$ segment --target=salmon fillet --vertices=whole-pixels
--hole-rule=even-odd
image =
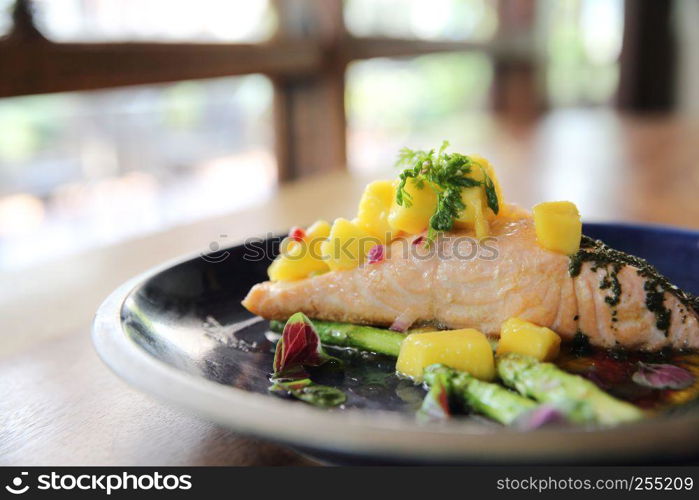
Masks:
[[[569,273],[570,257],[543,249],[536,242],[533,219],[525,218],[517,221],[497,220],[490,225],[493,238],[485,239],[477,249],[479,257],[473,258],[475,241],[472,233],[450,233],[427,248],[423,244],[412,245],[416,237],[391,243],[384,262],[364,265],[350,271],[337,271],[293,282],[264,282],[254,286],[242,303],[251,312],[267,319],[283,320],[299,310],[314,319],[389,326],[400,315],[414,319],[417,324],[431,324],[440,328],[475,328],[489,335],[498,336],[503,321],[515,316],[552,329],[568,341],[579,332],[585,334],[592,345],[607,348],[621,347],[630,349],[654,351],[667,347],[678,349],[699,349],[699,317],[688,296],[665,282],[663,286],[646,274],[643,260],[639,265],[583,261],[575,278]]]

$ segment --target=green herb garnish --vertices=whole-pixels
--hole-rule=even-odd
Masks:
[[[448,141],[444,141],[436,154],[434,149],[426,151],[404,148],[400,150],[396,166],[405,167],[399,176],[400,181],[396,194],[396,201],[398,205],[409,207],[413,204],[411,195],[405,189],[407,183],[411,178],[418,189],[424,189],[426,184],[437,193],[437,207],[429,222],[428,242],[433,241],[437,232],[450,231],[453,227],[455,221],[466,207],[460,194],[464,188],[484,186],[488,206],[496,215],[500,209],[494,183],[482,167],[468,156],[458,153],[445,153],[446,149],[449,145]],[[474,166],[480,167],[483,174],[483,182],[469,176]]]
[[[499,204],[497,194],[494,183],[485,171],[486,170],[482,169],[484,177],[484,182],[487,204],[488,207],[497,215],[499,211]]]
[[[269,388],[271,392],[281,396],[286,396],[295,398],[318,407],[332,407],[340,405],[346,402],[346,395],[339,389],[333,387],[317,384],[308,378],[285,381],[274,381],[273,385]]]

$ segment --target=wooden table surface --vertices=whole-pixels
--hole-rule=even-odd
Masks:
[[[274,198],[257,207],[170,230],[30,269],[0,275],[0,464],[43,465],[274,465],[315,463],[290,450],[242,436],[165,405],[127,386],[101,363],[92,349],[89,335],[92,316],[102,300],[123,281],[163,261],[185,253],[206,250],[211,241],[229,245],[249,237],[309,222],[319,217],[352,216],[366,177],[346,173],[312,179],[282,187]],[[699,125],[676,118],[629,118],[602,111],[566,111],[549,115],[533,126],[509,127],[492,120],[486,133],[475,139],[467,133],[452,140],[455,149],[481,153],[495,162],[507,198],[528,207],[542,200],[569,199],[576,202],[587,220],[641,221],[699,228]]]

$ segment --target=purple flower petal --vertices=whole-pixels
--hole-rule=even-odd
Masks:
[[[544,404],[537,407],[532,410],[525,413],[517,418],[514,423],[515,427],[521,430],[528,431],[540,428],[549,425],[559,425],[568,423],[568,421],[563,413],[553,406]]]
[[[686,369],[670,364],[659,364],[643,363],[639,362],[637,371],[633,374],[632,379],[636,384],[657,389],[683,389],[689,387],[696,381],[696,377]]]
[[[379,244],[372,247],[369,251],[367,257],[367,262],[370,264],[378,263],[382,262],[385,258],[385,249],[384,245]]]

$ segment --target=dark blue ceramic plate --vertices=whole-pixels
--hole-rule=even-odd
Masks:
[[[584,225],[584,233],[589,236],[603,241],[611,247],[644,258],[652,264],[672,282],[684,290],[699,295],[699,232],[662,226],[647,226],[627,224],[615,224],[589,223]]]
[[[107,299],[97,313],[92,337],[100,357],[119,375],[134,386],[236,430],[285,443],[337,461],[421,463],[516,463],[666,461],[699,456],[699,410],[691,407],[635,424],[609,429],[545,429],[523,433],[473,417],[458,418],[443,424],[418,425],[413,415],[422,398],[423,390],[393,376],[393,361],[344,352],[349,368],[329,382],[344,389],[349,398],[345,408],[327,411],[267,394],[269,372],[272,361],[273,343],[268,339],[267,324],[245,311],[239,303],[253,284],[266,279],[267,260],[252,262],[243,258],[247,249],[239,246],[222,250],[214,256],[196,256],[154,269],[124,284]],[[621,250],[646,258],[680,287],[694,293],[699,292],[699,232],[661,227],[608,224],[585,224],[585,233]]]

